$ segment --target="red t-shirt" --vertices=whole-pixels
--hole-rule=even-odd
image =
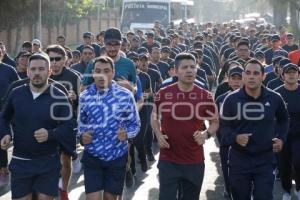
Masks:
[[[296,50],[291,52],[288,54],[288,56],[292,63],[298,65],[300,57],[300,50]]]
[[[200,163],[204,161],[203,145],[199,146],[194,140],[193,135],[196,130],[205,130],[204,120],[216,111],[215,105],[211,93],[195,85],[194,86],[192,91],[188,92],[183,92],[179,90],[177,83],[176,83],[159,90],[154,99],[157,111],[161,116],[161,132],[168,137],[167,141],[171,147],[168,149],[160,149],[160,160],[164,160],[180,164],[189,164]],[[212,113],[207,113],[208,110]]]

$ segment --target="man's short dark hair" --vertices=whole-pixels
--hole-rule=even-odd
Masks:
[[[99,38],[100,36],[104,37],[105,31],[100,31],[96,36],[96,38]]]
[[[191,53],[195,58],[196,59],[200,58],[199,57],[196,51],[189,51],[189,53]]]
[[[66,51],[65,49],[68,59],[72,59],[73,58],[73,54],[72,51],[66,49]]]
[[[196,64],[196,60],[194,56],[190,53],[179,53],[175,58],[175,68],[178,69],[180,65],[182,60],[193,60]]]
[[[195,49],[193,50],[197,53],[198,57],[199,59],[199,57],[203,57],[203,50],[201,49]]]
[[[263,65],[259,60],[255,59],[251,59],[245,63],[244,67],[245,69],[247,65],[250,64],[255,64],[259,65],[262,73],[263,75],[265,72],[265,70]]]
[[[248,42],[246,41],[239,41],[237,45],[237,48],[241,46],[248,46],[246,47],[250,48],[250,46]]]
[[[94,51],[94,50],[93,46],[89,45],[84,45],[82,49],[82,53],[84,49],[88,49],[92,51],[93,53]]]
[[[161,41],[161,45],[167,46],[171,45],[169,44],[171,43],[169,38],[163,38]]]
[[[66,57],[66,52],[64,48],[60,45],[51,45],[47,47],[46,52],[48,55],[51,51],[52,52],[62,55],[64,57]]]
[[[151,50],[150,54],[151,52],[152,54],[153,50],[157,50],[160,51],[160,48],[155,46],[150,49]]]
[[[32,46],[32,45],[30,41],[24,41],[22,45],[22,48],[30,48],[31,50]]]
[[[105,63],[107,63],[111,65],[111,69],[114,70],[115,70],[114,62],[113,61],[110,57],[106,56],[99,56],[101,57],[97,57],[94,61],[93,64],[93,68],[96,66],[94,65],[98,62],[107,64]]]
[[[36,60],[43,60],[47,63],[47,67],[50,68],[50,60],[48,55],[44,53],[36,53],[34,54],[29,57],[29,62],[28,60],[29,64],[29,67],[31,62],[31,61]]]
[[[65,40],[66,39],[64,35],[59,35],[58,37],[57,35],[57,40],[60,39],[64,39]]]
[[[202,42],[198,41],[197,41],[193,43],[193,49],[202,49],[203,47],[203,46]]]

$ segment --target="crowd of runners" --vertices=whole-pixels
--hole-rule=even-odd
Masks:
[[[283,26],[277,29],[272,26],[257,26],[251,23],[248,28],[238,24],[216,24],[208,23],[201,25],[182,23],[177,27],[172,26],[165,28],[156,21],[152,30],[147,31],[139,30],[122,33],[116,28],[110,28],[95,35],[90,32],[84,32],[82,44],[73,50],[65,44],[68,36],[58,35],[56,43],[43,47],[40,40],[24,41],[14,60],[10,57],[4,43],[0,41],[0,137],[1,141],[0,160],[0,187],[10,184],[12,199],[25,200],[34,199],[49,200],[58,196],[62,200],[68,200],[68,188],[72,173],[78,173],[83,169],[86,200],[121,200],[124,186],[132,187],[137,166],[145,173],[149,167],[149,163],[155,160],[152,145],[155,141],[160,147],[158,167],[159,171],[159,200],[198,200],[200,193],[205,171],[204,152],[203,145],[207,139],[216,136],[218,140],[224,183],[224,199],[243,200],[273,200],[274,179],[280,179],[284,191],[282,200],[291,200],[292,193],[300,200],[300,156],[296,154],[300,149],[300,89],[299,85],[300,41]],[[13,144],[12,158],[8,164],[7,149]],[[84,146],[83,154],[79,155],[76,150],[80,145]]]

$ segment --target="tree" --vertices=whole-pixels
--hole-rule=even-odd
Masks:
[[[54,1],[42,0],[42,23],[44,27],[51,28],[56,27],[59,34],[60,28],[69,23],[73,23],[80,19],[92,14],[95,10],[95,6],[93,5],[92,0],[56,0]],[[4,30],[8,31],[8,42],[10,45],[12,36],[11,31],[15,27],[17,30],[15,49],[15,53],[16,52],[20,42],[20,34],[22,33],[22,29],[24,25],[28,25],[34,27],[37,23],[38,18],[38,14],[39,0],[12,0],[6,1],[0,0],[0,17],[1,21],[0,26],[0,30]]]

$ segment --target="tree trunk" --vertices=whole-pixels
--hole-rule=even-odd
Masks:
[[[7,34],[7,42],[6,47],[10,52],[12,49],[12,44],[11,46],[12,38],[12,29],[11,25],[8,25]]]
[[[293,33],[297,36],[298,36],[297,39],[300,35],[300,7],[298,2],[292,1],[290,3],[290,12],[291,20],[290,22]]]
[[[51,37],[52,33],[51,35],[52,31],[50,26],[47,27],[48,35],[48,44],[49,44],[53,43],[51,41]]]
[[[88,19],[88,31],[91,31],[91,17],[89,15],[87,19]]]
[[[81,20],[77,19],[76,24],[76,39],[79,44],[80,41],[80,21]]]
[[[23,25],[23,20],[19,25],[18,23],[16,37],[15,43],[16,41],[15,45],[14,54],[16,54],[19,50],[20,45],[21,41],[20,42],[21,38],[22,31]]]
[[[287,9],[288,5],[287,1],[283,0],[273,0],[273,13],[274,21],[274,25],[278,27],[287,23],[286,21],[287,13]]]
[[[64,23],[63,28],[63,34],[66,38],[67,34],[67,23]]]
[[[59,35],[60,33],[60,26],[61,22],[60,24],[60,19],[57,19],[57,21],[56,26],[57,30],[56,34]]]

